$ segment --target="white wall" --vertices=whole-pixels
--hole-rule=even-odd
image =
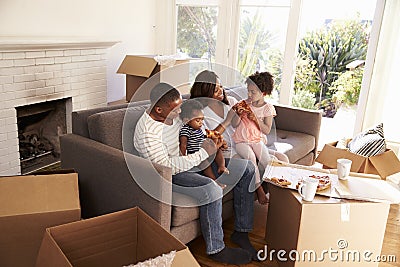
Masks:
[[[109,50],[107,68],[108,90],[107,100],[110,102],[124,98],[125,92],[125,78],[123,74],[116,74],[116,70],[126,54],[155,54],[155,31],[156,17],[155,13],[157,0],[70,0],[66,1],[56,0],[0,0],[0,38],[5,39],[12,37],[23,39],[49,39],[54,40],[79,39],[121,41]]]

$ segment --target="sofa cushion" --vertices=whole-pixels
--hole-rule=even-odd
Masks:
[[[94,114],[106,111],[125,108],[129,105],[126,103],[124,104],[115,105],[109,106],[96,108],[85,110],[76,111],[72,112],[72,133],[80,135],[85,137],[89,137],[88,125],[87,124],[88,117]]]
[[[310,152],[314,150],[315,146],[315,137],[311,135],[303,133],[286,131],[278,129],[276,131],[276,140],[270,148],[286,154],[291,162],[295,162],[302,158]]]
[[[137,153],[133,146],[133,136],[137,121],[145,110],[146,106],[137,106],[135,107],[130,107],[126,109],[121,109],[97,113],[88,117],[88,126],[90,138],[97,141],[129,153],[137,154]]]
[[[88,126],[89,134],[90,138],[97,141],[115,148],[122,150],[122,128],[123,120],[126,110],[127,109],[117,109],[119,110],[107,111],[98,113],[88,116]]]
[[[199,208],[195,205],[197,205],[196,201],[192,198],[191,197],[181,193],[173,192],[173,203],[174,203],[178,204],[172,207],[172,211],[171,226],[180,226],[189,222],[195,220],[199,218]]]

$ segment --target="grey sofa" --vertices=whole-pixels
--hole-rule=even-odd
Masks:
[[[72,133],[60,137],[61,149],[61,168],[73,168],[79,173],[79,189],[82,214],[82,218],[88,218],[136,206],[140,207],[181,241],[187,243],[200,235],[199,212],[197,207],[182,207],[169,204],[172,200],[179,203],[194,203],[189,197],[178,193],[172,193],[170,169],[156,164],[151,164],[148,160],[138,157],[132,143],[133,134],[137,120],[149,105],[149,101],[142,101],[134,103],[119,105],[73,112],[72,117]],[[321,113],[285,107],[277,106],[276,131],[277,135],[276,142],[285,142],[294,148],[285,151],[292,162],[309,165],[314,162],[321,118]],[[233,216],[233,195],[231,191],[223,199],[223,220]],[[147,188],[141,184],[140,180],[153,181]],[[240,98],[237,89],[228,93]],[[154,191],[148,195],[149,189]]]

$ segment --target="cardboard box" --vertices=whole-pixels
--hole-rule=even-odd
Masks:
[[[0,177],[0,227],[1,231],[0,238],[0,266],[5,267],[16,267],[21,266],[25,267],[34,266],[43,236],[46,228],[49,227],[74,221],[81,220],[78,187],[78,175],[74,173],[55,174],[55,173],[46,175],[36,175],[5,177]]]
[[[89,219],[49,228],[45,232],[36,265],[38,267],[70,266],[79,267],[92,267],[96,266],[119,267],[144,261],[150,258],[154,258],[164,253],[168,253],[173,250],[177,250],[172,266],[200,266],[194,258],[187,247],[164,229],[155,221],[144,212],[138,208],[129,209]]]
[[[336,160],[339,158],[346,158],[352,160],[352,164],[351,171],[354,172],[377,174],[383,179],[386,179],[386,177],[395,173],[400,172],[400,162],[399,160],[393,151],[389,150],[379,155],[370,157],[366,157],[359,155],[353,153],[345,149],[337,148],[337,142],[325,144],[322,150],[319,154],[316,159],[317,162],[322,163],[324,168],[336,169],[337,165]]]
[[[343,200],[318,196],[311,202],[304,202],[296,191],[282,188],[269,184],[270,192],[270,198],[266,228],[266,234],[267,250],[266,254],[269,259],[272,249],[274,258],[280,253],[279,266],[294,266],[298,267],[323,266],[378,266],[378,262],[368,262],[368,258],[364,258],[364,253],[372,252],[371,259],[380,255],[390,206],[389,202],[378,203],[352,200]],[[295,257],[297,252],[299,256],[299,261],[292,261],[289,256]],[[358,261],[356,256],[360,254],[360,260]],[[280,250],[285,252],[278,252]]]
[[[151,88],[153,88],[158,82],[165,82],[170,84],[177,88],[183,94],[189,93],[190,86],[189,85],[189,65],[190,59],[180,60],[175,60],[175,64],[171,69],[164,65],[160,65],[154,58],[154,55],[127,55],[122,62],[117,72],[117,73],[126,74],[126,101],[133,101],[148,100]],[[146,85],[143,89],[138,90],[141,85],[147,81]],[[152,77],[152,79],[148,78]]]

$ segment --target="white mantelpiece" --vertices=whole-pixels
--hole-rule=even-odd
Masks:
[[[97,41],[85,39],[85,40],[71,40],[67,39],[61,40],[32,39],[10,38],[5,39],[0,37],[0,52],[5,52],[26,51],[49,50],[56,50],[63,49],[61,50],[71,49],[99,48],[98,49],[104,48],[108,48],[112,46],[118,42],[114,41]]]
[[[16,107],[64,98],[72,97],[72,110],[86,109],[107,105],[107,90],[106,69],[107,49],[117,43],[110,41],[74,40],[40,40],[0,39],[0,175],[15,175],[21,173],[20,169],[16,111]]]

